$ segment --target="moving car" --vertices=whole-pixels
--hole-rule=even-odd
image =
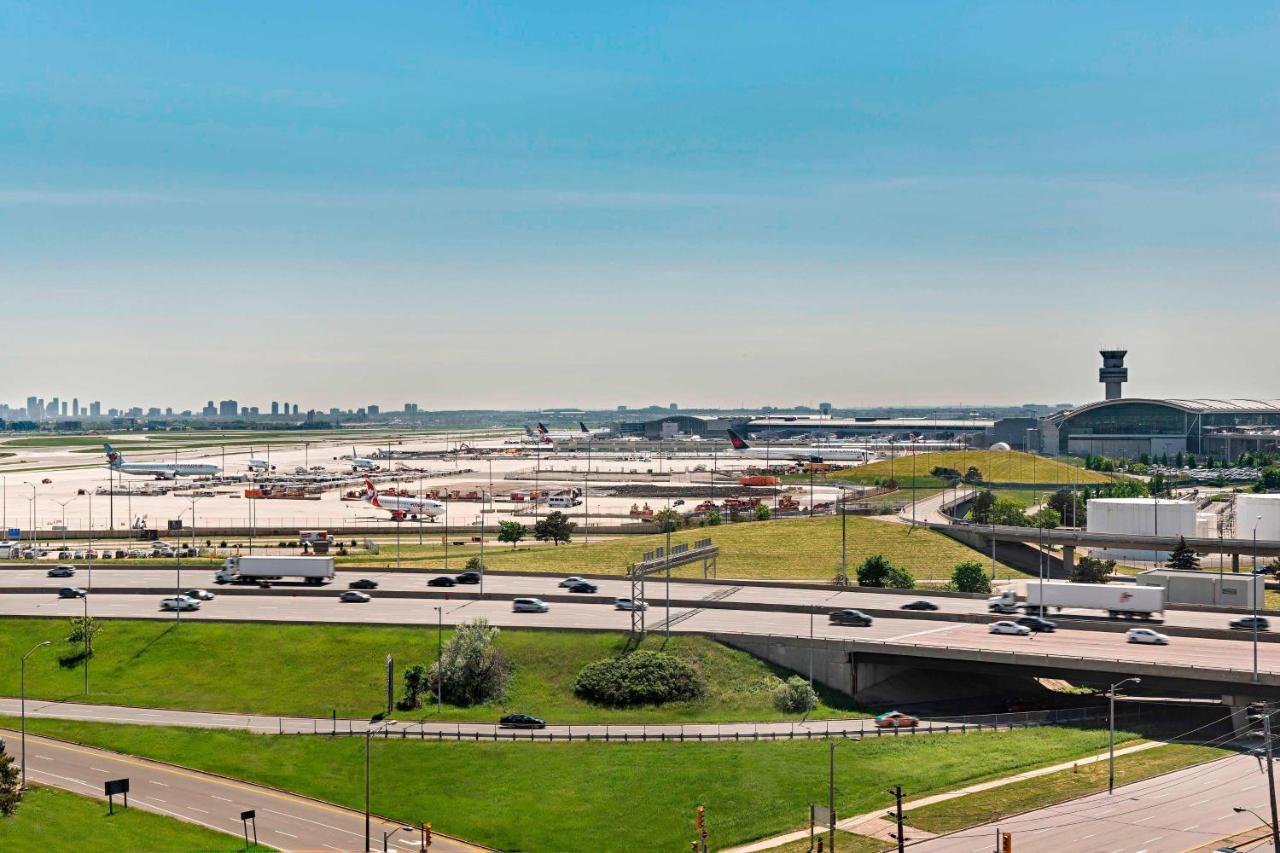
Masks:
[[[475,571],[464,571],[455,577],[456,582],[460,584],[480,584],[480,573]]]
[[[1128,631],[1126,635],[1128,642],[1133,643],[1166,645],[1170,642],[1168,636],[1147,628],[1133,628]]]
[[[544,602],[537,598],[515,598],[512,603],[513,605],[513,612],[532,612],[543,613],[549,611],[549,606]]]
[[[340,601],[346,603],[365,603],[371,601],[371,596],[364,592],[348,590],[340,594]]]
[[[932,602],[925,600],[917,600],[901,605],[900,609],[904,610],[919,611],[935,611],[939,610],[939,606]]]
[[[583,578],[576,576],[570,576],[559,582],[558,586],[562,588],[572,587],[575,584],[585,582]]]
[[[348,587],[350,589],[356,590],[369,589],[378,589],[378,583],[371,579],[363,578],[349,582]]]
[[[76,572],[76,568],[71,565],[61,564],[50,568],[47,572],[47,577],[56,578],[64,578],[74,576]]]
[[[1266,617],[1261,617],[1245,616],[1230,621],[1229,628],[1237,630],[1253,630],[1256,622],[1256,627],[1258,631],[1265,631],[1269,630],[1269,623]]]
[[[58,597],[62,599],[72,599],[85,597],[87,594],[86,590],[76,587],[67,587],[59,589]]]
[[[201,605],[200,601],[184,596],[179,596],[162,599],[160,603],[160,609],[168,611],[193,611],[199,609]]]
[[[628,597],[619,597],[614,599],[614,605],[616,610],[630,611],[641,610],[647,610],[648,606],[647,602],[641,601],[638,602]]]
[[[184,592],[183,595],[192,599],[202,601],[208,601],[212,600],[216,597],[214,593],[198,589],[194,589]]]
[[[447,576],[439,576],[431,578],[427,583],[427,586],[432,587],[454,587],[457,583],[453,577]]]
[[[829,624],[864,627],[871,626],[874,621],[872,617],[856,609],[844,609],[835,611],[829,614]]]
[[[598,592],[598,587],[595,585],[585,581],[581,581],[568,587],[568,592],[573,593],[594,593]]]
[[[499,722],[500,727],[505,728],[542,729],[547,726],[544,720],[530,715],[516,713],[518,714],[509,714],[502,717]]]
[[[878,728],[907,728],[916,727],[920,722],[919,718],[902,712],[895,711],[891,711],[879,715],[874,718],[874,725]]]
[[[989,633],[994,634],[1004,634],[1024,636],[1031,634],[1031,629],[1024,625],[1017,624],[1016,622],[1005,620],[1001,620],[989,624]]]
[[[1015,620],[1017,624],[1025,626],[1034,632],[1054,632],[1056,629],[1056,623],[1038,616],[1028,615]]]

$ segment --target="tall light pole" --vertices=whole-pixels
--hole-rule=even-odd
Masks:
[[[73,497],[65,501],[54,501],[61,507],[61,522],[62,530],[63,550],[66,550],[66,541],[67,537],[66,524],[66,518],[65,511],[67,506],[77,498],[73,496]]]
[[[85,648],[83,674],[83,692],[87,697],[89,689],[89,659],[91,648],[88,627],[88,601],[93,589],[92,576],[95,553],[93,549],[93,525],[92,502],[93,494],[91,490],[88,494],[89,519],[88,530],[88,548],[86,554],[88,565],[88,586],[84,600],[84,610]]]
[[[25,745],[25,665],[27,658],[42,646],[50,645],[51,641],[46,640],[38,643],[22,656],[21,661],[20,703],[21,713],[21,738],[22,752],[20,789],[25,790],[27,786],[26,779],[26,761],[27,753]]]
[[[829,743],[829,816],[829,836],[828,849],[829,853],[834,853],[835,849],[836,827],[835,793],[835,754],[836,746],[843,742],[850,741],[857,742],[861,738],[845,735],[841,738],[830,738]]]
[[[29,486],[32,491],[32,495],[29,501],[29,538],[34,546],[36,522],[35,509],[35,503],[37,495],[36,485],[24,480],[24,484]]]
[[[1262,519],[1260,514],[1256,519],[1252,530],[1253,546],[1253,568],[1250,580],[1250,593],[1253,614],[1252,623],[1252,654],[1253,660],[1252,679],[1255,684],[1259,681],[1258,658],[1258,637],[1257,588],[1260,576],[1257,566],[1257,528]]]
[[[371,763],[370,752],[370,744],[372,736],[377,733],[385,730],[397,722],[394,720],[388,720],[375,727],[367,727],[365,733],[365,806],[364,810],[365,826],[365,848],[366,853],[370,852],[370,825],[371,821],[370,798],[371,789],[370,778]]]
[[[443,606],[436,606],[438,620],[437,643],[437,666],[436,671],[437,691],[437,710],[438,716],[442,716],[442,616]]]
[[[1110,685],[1109,694],[1109,770],[1108,793],[1113,793],[1115,777],[1114,757],[1115,725],[1115,695],[1117,689],[1127,683],[1140,683],[1141,679],[1137,677],[1131,677]]]

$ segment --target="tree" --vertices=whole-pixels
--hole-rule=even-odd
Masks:
[[[670,508],[658,511],[654,516],[654,520],[658,525],[660,532],[674,532],[679,526],[681,519],[679,512]]]
[[[500,630],[482,618],[458,625],[453,635],[443,647],[440,660],[431,666],[428,682],[431,691],[440,690],[443,700],[458,706],[469,706],[498,700],[505,694],[511,677],[511,669],[501,648],[495,644]]]
[[[1165,493],[1167,489],[1166,478],[1162,471],[1158,471],[1150,477],[1149,484],[1149,490],[1152,495],[1161,495]]]
[[[552,541],[557,546],[562,542],[569,542],[572,534],[577,525],[568,519],[566,515],[559,511],[553,511],[535,524],[534,529],[534,537],[539,541]]]
[[[1073,583],[1107,583],[1115,568],[1116,562],[1112,560],[1104,560],[1087,556],[1078,559],[1069,576],[1069,581]]]
[[[990,524],[992,520],[992,510],[996,502],[994,494],[989,490],[977,492],[971,504],[971,518],[974,523],[981,524]]]
[[[965,482],[972,483],[981,482],[983,478],[980,469],[975,466],[969,466],[963,478]]]
[[[722,522],[722,518],[720,514],[717,510],[712,509],[707,511],[704,516],[704,519],[707,526],[719,526]]]
[[[15,766],[13,757],[6,752],[0,752],[0,815],[9,816],[15,814],[22,797],[19,768]]]
[[[766,521],[772,519],[772,510],[767,504],[761,503],[754,508],[754,516],[756,521]]]
[[[877,554],[868,557],[856,569],[857,582],[859,586],[883,588],[911,589],[915,587],[914,578],[910,572],[889,562],[881,555]]]
[[[1050,496],[1047,502],[1047,506],[1057,511],[1062,522],[1069,523],[1073,526],[1085,526],[1087,519],[1087,503],[1078,493],[1070,489],[1060,489]]]
[[[1030,526],[1030,522],[1021,506],[1013,501],[1005,498],[1001,498],[996,500],[992,507],[991,516],[991,522],[997,525],[1023,527]]]
[[[468,571],[477,572],[484,570],[484,566],[478,555],[469,558],[464,565],[464,570]]]
[[[1061,517],[1057,511],[1050,507],[1046,506],[1040,509],[1028,519],[1030,525],[1038,528],[1051,529],[1057,528],[1061,522]]]
[[[1166,562],[1166,567],[1170,569],[1183,570],[1200,570],[1199,556],[1186,544],[1185,537],[1180,536],[1177,546],[1170,552]]]
[[[403,674],[404,688],[404,694],[399,706],[402,710],[412,710],[422,707],[422,696],[427,688],[429,680],[429,671],[427,667],[421,664],[415,664],[406,669]]]
[[[68,643],[83,649],[82,654],[92,656],[94,638],[102,631],[103,627],[93,616],[86,617],[74,617],[70,619],[71,631],[66,639]]]
[[[1263,489],[1272,490],[1280,489],[1280,467],[1274,466],[1269,466],[1261,469],[1260,474],[1259,483]]]
[[[971,593],[991,593],[990,581],[982,564],[976,561],[964,561],[954,566],[951,582],[952,587],[957,591]]]
[[[499,542],[509,542],[514,549],[518,542],[525,538],[528,532],[528,528],[524,525],[517,521],[511,520],[503,520],[499,522],[499,528],[497,538]]]
[[[816,708],[818,704],[818,697],[816,693],[806,680],[798,675],[793,675],[773,690],[773,696],[774,706],[783,713],[793,713],[806,714]]]

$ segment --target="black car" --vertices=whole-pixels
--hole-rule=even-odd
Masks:
[[[504,728],[513,728],[542,729],[546,727],[545,721],[527,714],[510,714],[500,718],[500,726]]]
[[[1252,631],[1256,625],[1258,631],[1265,631],[1269,630],[1269,621],[1264,617],[1260,617],[1246,616],[1229,621],[1229,628],[1237,630],[1247,630]]]
[[[858,610],[850,609],[834,611],[829,614],[829,621],[831,624],[851,626],[870,626],[874,623],[872,617]]]
[[[1030,629],[1034,632],[1053,632],[1056,628],[1056,623],[1038,616],[1032,615],[1028,615],[1015,620],[1016,624],[1024,626]]]
[[[454,587],[457,583],[453,577],[447,576],[438,576],[430,579],[426,584],[430,587]]]
[[[58,597],[64,599],[72,599],[85,597],[87,593],[83,588],[67,587],[59,590]]]
[[[585,581],[580,581],[573,584],[568,587],[568,592],[573,593],[594,593],[598,592],[598,587],[595,585]]]
[[[348,584],[348,588],[353,590],[374,589],[378,589],[378,583],[374,580],[365,578],[352,581]]]
[[[932,602],[924,600],[917,600],[901,605],[900,609],[904,610],[919,611],[936,611],[940,608]]]
[[[466,571],[458,575],[457,575],[455,579],[458,584],[479,584],[481,577],[479,572],[473,571]]]

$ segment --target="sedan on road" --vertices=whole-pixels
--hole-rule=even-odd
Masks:
[[[460,584],[480,584],[480,573],[475,571],[464,571],[455,577],[456,582]]]
[[[363,578],[349,582],[348,587],[350,589],[357,590],[378,589],[378,583],[371,579]]]
[[[565,588],[571,587],[576,584],[585,582],[583,578],[576,576],[570,576],[559,582],[558,587]]]
[[[507,728],[543,729],[547,726],[544,720],[530,715],[517,713],[503,716],[499,722],[500,727]]]
[[[585,581],[581,581],[568,587],[568,592],[573,593],[581,593],[590,594],[598,592],[598,586]]]
[[[1168,636],[1150,629],[1144,628],[1133,628],[1128,631],[1126,636],[1129,643],[1168,645],[1169,641]]]
[[[628,611],[647,610],[648,606],[647,602],[641,601],[638,602],[628,597],[619,597],[614,599],[614,605],[616,610]]]
[[[73,565],[61,564],[50,568],[47,572],[47,577],[56,578],[65,578],[74,576],[77,570]]]
[[[1056,623],[1038,616],[1028,615],[1015,620],[1017,624],[1025,626],[1034,632],[1054,632],[1056,629]]]
[[[901,605],[900,609],[912,611],[935,611],[939,610],[939,606],[932,602],[925,600],[917,600]]]
[[[453,587],[457,585],[457,581],[451,576],[439,576],[431,578],[427,583],[427,586],[432,587]]]
[[[903,712],[891,711],[879,715],[874,718],[874,725],[878,728],[909,728],[916,727],[920,722],[919,718]]]
[[[87,593],[83,588],[73,587],[67,587],[59,589],[58,597],[62,599],[73,599],[86,597]]]
[[[364,592],[359,591],[349,590],[340,594],[340,601],[346,603],[366,603],[371,600],[371,596]]]
[[[1031,634],[1031,629],[1024,625],[1017,624],[1016,622],[1004,620],[994,622],[989,625],[989,633],[994,634],[1001,634],[1025,636]]]
[[[192,599],[202,601],[211,601],[216,597],[214,593],[205,590],[194,589],[184,592],[183,595]]]
[[[193,611],[200,608],[201,604],[198,600],[192,599],[185,596],[179,596],[162,599],[160,603],[160,609],[168,611]]]
[[[835,625],[839,625],[861,627],[868,627],[872,625],[874,621],[872,617],[856,609],[843,609],[834,611],[829,614],[829,623]]]
[[[527,612],[544,613],[549,611],[549,606],[539,598],[514,598],[512,604],[512,608],[513,612]]]
[[[1269,621],[1264,617],[1246,616],[1229,621],[1229,628],[1236,630],[1247,630],[1252,631],[1255,626],[1258,631],[1269,631]]]

